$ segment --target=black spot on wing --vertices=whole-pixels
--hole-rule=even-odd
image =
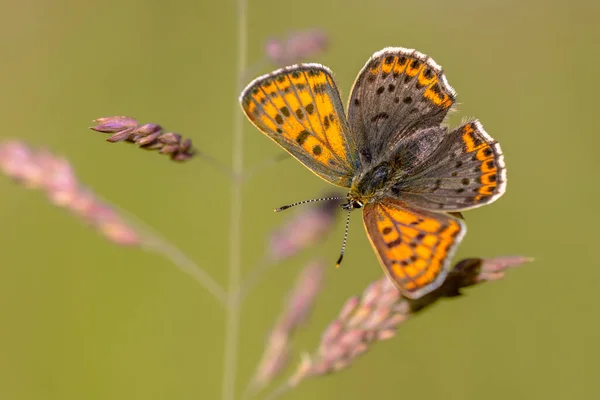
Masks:
[[[301,132],[297,135],[296,141],[299,145],[303,145],[306,140],[310,135],[311,134],[307,131],[305,130]]]

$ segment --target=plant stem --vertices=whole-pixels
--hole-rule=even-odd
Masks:
[[[244,283],[240,286],[237,295],[238,300],[241,305],[245,299],[250,293],[260,282],[267,272],[275,265],[275,261],[265,257],[260,259],[260,260],[257,264],[244,279]]]
[[[129,224],[143,237],[142,242],[142,248],[160,255],[171,261],[176,267],[193,278],[219,301],[222,306],[227,306],[227,294],[223,287],[206,271],[202,268],[174,244],[158,233],[147,223],[132,213],[110,202],[96,194],[97,198],[117,211],[122,218]]]
[[[244,180],[248,180],[254,176],[258,173],[284,160],[291,158],[289,154],[285,153],[281,153],[261,162],[253,166],[248,168],[244,175]]]
[[[225,340],[222,400],[235,400],[235,393],[237,362],[237,356],[240,314],[238,295],[241,279],[241,262],[242,194],[243,160],[243,115],[237,103],[237,97],[242,88],[247,59],[247,0],[236,0],[237,56],[235,106],[233,112],[234,125],[233,130],[232,159],[232,166],[233,178],[231,182],[231,199],[229,239],[228,294]]]
[[[280,397],[290,389],[290,386],[286,382],[279,386],[268,394],[264,399],[265,400],[274,400],[279,398]]]
[[[220,161],[207,153],[196,151],[196,155],[210,164],[218,171],[224,175],[229,179],[233,179],[234,177],[233,173],[231,169],[228,165],[225,165]]]
[[[144,245],[147,250],[152,251],[163,256],[170,261],[181,270],[193,278],[199,283],[220,302],[220,305],[227,306],[227,295],[223,288],[204,270],[200,267],[178,248],[162,238],[152,238],[153,240]]]

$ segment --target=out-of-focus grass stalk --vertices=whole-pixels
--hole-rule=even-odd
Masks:
[[[233,130],[232,159],[232,166],[233,178],[231,182],[231,189],[228,278],[228,302],[225,331],[224,365],[222,387],[222,400],[235,400],[235,394],[240,316],[239,289],[241,281],[242,223],[242,215],[243,159],[243,127],[244,117],[239,108],[237,98],[242,89],[247,67],[247,0],[236,0],[236,18],[237,40],[236,71],[233,116],[234,125]]]
[[[108,240],[116,245],[141,248],[153,251],[168,259],[181,270],[191,276],[218,300],[224,307],[226,303],[226,292],[209,274],[174,245],[159,235],[145,223],[116,205],[102,198],[80,182],[71,164],[65,159],[47,150],[37,150],[20,141],[10,140],[0,143],[0,171],[27,188],[43,190],[53,205],[66,209],[94,229]]]
[[[394,337],[400,325],[412,316],[444,298],[455,298],[460,296],[463,288],[503,278],[507,270],[532,261],[531,258],[520,256],[505,256],[487,259],[475,258],[465,259],[458,262],[450,272],[442,285],[427,295],[415,300],[403,298],[390,279],[384,276],[368,285],[361,295],[350,297],[342,307],[338,315],[323,332],[319,345],[313,353],[305,352],[295,372],[281,385],[265,398],[271,400],[278,398],[289,390],[296,387],[307,378],[328,375],[349,367],[375,344]]]

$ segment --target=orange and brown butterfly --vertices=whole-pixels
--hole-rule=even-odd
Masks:
[[[347,210],[364,207],[363,218],[368,236],[388,277],[393,280],[402,294],[409,298],[418,298],[437,288],[444,280],[448,272],[453,254],[466,232],[465,222],[460,218],[460,211],[492,203],[506,191],[506,170],[499,144],[487,134],[476,119],[451,130],[441,124],[457,98],[455,92],[448,83],[440,66],[427,56],[415,50],[402,48],[385,48],[373,55],[360,72],[352,88],[346,116],[340,95],[330,70],[320,64],[300,64],[284,68],[254,80],[241,92],[240,101],[244,112],[255,126],[318,176],[335,185],[350,189],[343,208]]]

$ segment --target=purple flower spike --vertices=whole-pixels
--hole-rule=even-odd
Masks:
[[[288,388],[294,387],[310,376],[320,376],[339,371],[349,366],[360,356],[366,352],[377,342],[381,342],[395,337],[399,326],[411,316],[443,297],[450,297],[458,295],[461,288],[487,281],[501,279],[506,270],[532,260],[530,258],[517,256],[486,259],[472,258],[458,262],[442,285],[428,295],[418,300],[410,300],[401,296],[395,286],[385,276],[367,286],[361,296],[353,296],[344,304],[336,319],[329,325],[321,336],[321,341],[314,354],[305,357],[286,383]]]
[[[26,187],[39,189],[45,192],[51,203],[67,209],[93,227],[107,239],[115,244],[127,246],[136,246],[141,244],[141,238],[134,228],[116,213],[110,206],[99,199],[88,189],[82,186],[78,180],[70,163],[46,150],[33,150],[23,143],[16,141],[0,142],[0,169],[7,175]]]
[[[99,124],[90,128],[95,131],[112,134],[106,141],[113,143],[125,141],[135,143],[140,147],[146,150],[156,150],[161,154],[168,154],[173,161],[185,161],[190,159],[197,153],[192,147],[192,143],[190,139],[183,139],[181,135],[171,132],[164,132],[163,128],[158,124],[150,123],[140,125],[136,119],[129,117],[118,116],[95,119],[97,120],[93,121]]]
[[[111,117],[99,118],[93,121],[99,125],[89,128],[99,132],[108,133],[112,133],[119,132],[126,129],[130,128],[134,128],[138,125],[138,121],[133,118],[128,117],[124,116],[117,116]]]
[[[316,297],[321,289],[324,267],[323,263],[315,262],[306,267],[300,274],[290,294],[285,307],[267,341],[265,350],[254,377],[254,386],[258,388],[264,387],[280,374],[287,363],[290,350],[290,340],[296,329],[304,322],[311,311]]]
[[[275,64],[282,66],[298,63],[314,57],[323,52],[328,47],[329,41],[328,37],[323,31],[316,29],[311,30],[295,32],[282,39],[271,39],[266,42],[264,50],[269,60]]]

